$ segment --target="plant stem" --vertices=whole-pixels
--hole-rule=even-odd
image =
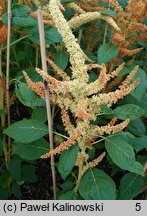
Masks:
[[[39,8],[37,11],[38,21],[39,28],[40,44],[41,51],[42,67],[43,71],[47,73],[47,69],[46,54],[45,43],[44,26],[42,16],[42,12]],[[49,91],[48,84],[44,79],[45,91],[45,95],[46,105],[48,121],[49,133],[50,151],[51,150],[53,149],[53,138],[52,121],[51,108],[50,104]],[[51,158],[51,167],[52,173],[53,187],[54,199],[56,199],[56,179],[55,170],[54,155],[52,155]]]
[[[38,46],[36,49],[36,68],[38,68],[38,63],[39,51]]]
[[[6,70],[6,97],[7,113],[7,122],[9,128],[10,125],[10,109],[9,102],[10,98],[9,89],[9,82],[10,66],[10,45],[11,29],[11,0],[8,0],[8,26],[7,41],[7,55]],[[11,145],[10,147],[11,144],[10,137],[8,137],[8,160],[10,160],[10,149]]]
[[[10,46],[14,45],[24,39],[29,37],[31,35],[26,35],[22,37],[15,41],[10,44]],[[3,50],[7,48],[8,47],[6,46],[1,49]]]
[[[53,132],[53,133],[62,137],[66,139],[68,139],[70,138],[66,136],[61,134],[54,131]]]
[[[74,189],[75,193],[77,193],[81,179],[83,175],[82,171],[83,169],[83,162],[81,162],[81,164],[79,166],[79,171],[78,178],[76,182],[76,185]]]
[[[106,23],[104,35],[103,44],[107,43],[106,42],[106,38],[108,29],[108,23]]]
[[[54,121],[55,108],[55,104],[53,104],[52,109],[52,126]]]
[[[79,31],[78,40],[78,44],[80,45],[82,37],[82,34],[83,30],[81,30]]]

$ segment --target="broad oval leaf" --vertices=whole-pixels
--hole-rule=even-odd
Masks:
[[[122,169],[127,170],[131,172],[133,172],[140,175],[144,175],[144,171],[143,167],[140,163],[135,160],[135,154],[131,145],[130,145],[120,137],[116,135],[108,137],[107,136],[107,140],[105,142],[105,146],[108,153],[113,162]]]
[[[48,44],[52,44],[58,42],[62,42],[62,38],[58,31],[56,30],[58,29],[52,28],[47,27],[49,26],[45,26],[45,43]],[[39,35],[37,27],[35,25],[31,28],[25,28],[25,30],[29,35],[29,39],[33,41],[34,43],[39,44],[40,44]]]
[[[139,102],[140,102],[144,99],[144,95],[146,91],[147,87],[147,77],[145,71],[143,71],[140,67],[137,72],[131,81],[131,83],[135,81],[135,80],[139,78],[140,80],[139,84],[138,85],[133,91],[131,91],[130,95],[131,95]],[[137,62],[134,62],[134,64],[125,66],[118,75],[119,76],[125,75],[126,74],[130,74],[131,72],[138,64]]]
[[[80,195],[86,200],[114,200],[116,195],[116,189],[114,181],[104,172],[102,170],[94,168],[90,169],[88,169],[82,178],[80,182],[79,189]]]
[[[132,80],[133,83],[138,77],[140,80],[139,85],[131,92],[131,96],[132,95],[140,102],[145,99],[143,97],[147,89],[147,76],[145,72],[146,71],[143,71],[140,67],[137,73],[136,73]]]
[[[118,15],[119,14],[114,11],[110,10],[105,10],[100,12],[100,13],[104,15],[108,15],[114,17]]]
[[[109,115],[113,114],[113,110],[110,108],[106,106],[100,106],[102,113],[106,114],[104,115]]]
[[[15,5],[14,7],[13,5],[12,12],[12,17],[19,17],[17,16],[22,17],[28,17],[28,15],[31,10],[30,8],[24,5]]]
[[[63,50],[59,50],[54,56],[54,60],[57,66],[61,68],[63,70],[65,70],[68,64],[68,58],[69,60],[68,56],[67,52],[66,52]]]
[[[139,151],[144,148],[147,148],[147,134],[146,136],[138,137],[130,141],[130,144],[138,151]]]
[[[47,125],[43,124],[43,123],[36,120],[31,119],[29,120],[22,120],[15,123],[10,126],[5,130],[4,129],[4,134],[5,134],[19,142],[26,143],[32,142],[39,139],[40,138],[48,134],[48,129]]]
[[[143,100],[140,102],[140,106],[144,111],[145,112],[143,116],[147,118],[147,94],[146,92],[143,96]]]
[[[79,148],[77,144],[73,146],[63,152],[60,157],[58,164],[58,170],[63,179],[65,179],[70,173],[72,169],[76,162],[77,156],[77,155]]]
[[[34,109],[32,113],[32,117],[31,115],[32,119],[35,119],[41,122],[45,123],[47,120],[47,116],[46,107],[38,107]]]
[[[38,98],[34,91],[30,88],[28,86],[26,83],[18,83],[16,86],[16,94],[20,101],[20,102],[26,106],[32,107],[32,105],[34,102],[34,100],[38,99]]]
[[[141,189],[144,183],[143,177],[136,174],[129,173],[122,177],[122,178],[120,182],[119,190],[119,194],[118,199],[121,200],[130,200],[134,198],[136,196],[141,192]]]
[[[126,104],[124,105],[118,106],[117,108],[113,110],[113,115],[119,118],[120,119],[125,120],[129,118],[131,120],[137,119],[138,118],[144,114],[144,110],[139,107],[139,106],[132,104]]]
[[[111,61],[113,59],[118,55],[119,51],[118,47],[115,46],[111,44],[103,44],[103,46],[102,44],[98,50],[97,54],[97,58],[98,64],[107,63]]]
[[[62,187],[64,193],[72,190],[75,185],[75,180],[72,175],[71,177],[70,175],[70,177],[66,179],[63,183],[61,187]]]
[[[117,1],[119,4],[120,5],[124,8],[128,5],[128,0],[117,0]]]
[[[28,17],[23,18],[25,17],[14,17],[12,20],[12,25],[16,27],[16,28],[20,28],[33,27],[35,24],[37,28],[37,23],[35,19],[31,17],[28,16]]]
[[[144,124],[141,119],[136,119],[132,121],[131,121],[128,126],[127,129],[133,134],[137,136],[144,136],[146,133],[146,129]]]
[[[24,5],[17,5],[13,7],[11,11],[12,15],[12,21],[14,17],[18,17],[16,18],[23,17],[28,17],[28,13],[29,13],[31,9],[28,7]],[[2,16],[2,20],[5,25],[8,25],[8,14],[6,13]]]
[[[20,156],[22,158],[26,160],[34,160],[40,158],[42,155],[47,153],[48,151],[49,153],[49,143],[44,139],[42,138],[40,139],[30,143],[22,143],[15,141],[13,144],[13,148],[14,152]]]
[[[46,43],[51,44],[59,42],[62,42],[62,38],[60,34],[56,28],[46,28],[45,34],[46,42]]]

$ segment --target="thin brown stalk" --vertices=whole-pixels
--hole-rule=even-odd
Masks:
[[[83,30],[81,30],[79,31],[78,40],[78,44],[80,45],[82,37],[82,34]]]
[[[103,44],[107,43],[106,42],[107,33],[108,29],[108,23],[106,23],[104,35]]]
[[[42,67],[43,71],[47,73],[47,66],[46,57],[45,40],[44,27],[42,15],[42,12],[39,8],[37,11],[38,21],[39,30],[40,42],[41,55],[42,63]],[[53,136],[52,121],[51,108],[50,104],[49,89],[48,84],[44,79],[45,91],[45,95],[46,105],[48,121],[49,134],[50,150],[50,151],[53,150]],[[54,155],[52,155],[51,158],[51,167],[52,173],[53,187],[54,199],[56,199],[56,179],[55,170]]]
[[[7,54],[6,69],[6,98],[7,114],[7,122],[9,128],[10,125],[10,107],[9,102],[10,98],[9,89],[9,82],[10,66],[10,46],[11,30],[11,0],[8,0],[8,26],[7,41]],[[10,137],[8,137],[8,160],[10,160],[10,152],[11,142]]]

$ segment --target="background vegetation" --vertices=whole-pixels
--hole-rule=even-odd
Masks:
[[[147,6],[145,0],[103,0],[83,1],[61,0],[61,4],[66,8],[62,12],[67,21],[83,13],[90,12],[99,12],[106,17],[112,17],[120,29],[120,32],[103,19],[97,19],[87,22],[72,30],[83,52],[93,61],[91,64],[106,65],[108,75],[125,62],[117,76],[106,84],[100,93],[108,93],[116,90],[136,66],[139,66],[136,73],[130,82],[132,83],[139,78],[139,85],[126,96],[110,107],[106,105],[101,106],[101,112],[94,121],[92,121],[88,124],[99,126],[109,125],[114,126],[117,117],[118,123],[130,119],[129,124],[121,130],[117,130],[115,134],[107,133],[98,136],[90,147],[86,149],[86,159],[81,159],[87,163],[93,162],[93,165],[83,173],[77,188],[78,174],[77,155],[79,151],[78,143],[63,151],[62,153],[55,156],[56,181],[57,199],[147,199],[147,178],[146,174],[147,166],[147,105],[146,42],[147,37],[146,32],[147,29],[146,24]],[[72,72],[69,53],[62,37],[55,25],[54,21],[48,11],[48,1],[44,0],[35,0],[29,1],[13,0],[11,3],[11,14],[7,13],[8,1],[0,0],[0,115],[1,119],[0,134],[0,199],[53,199],[53,190],[50,163],[50,158],[44,159],[39,158],[50,151],[46,106],[45,100],[39,96],[42,92],[37,94],[29,87],[23,74],[24,70],[34,83],[43,83],[42,77],[36,72],[36,68],[42,68],[38,23],[36,9],[41,8],[44,23],[46,50],[46,54],[48,59],[48,74],[60,81],[62,81],[55,69],[56,66],[58,72],[60,69],[72,80]],[[58,147],[69,138],[69,134],[66,129],[67,125],[63,122],[64,114],[60,107],[51,100],[51,117],[53,129],[54,148]],[[100,74],[100,68],[90,68],[88,73],[89,77],[88,84],[95,82],[98,78]],[[73,125],[77,124],[72,112],[67,112]],[[10,47],[9,42],[9,18],[11,19]],[[10,62],[8,61],[9,55],[9,47],[10,49]],[[95,158],[99,158],[97,162],[94,164]]]

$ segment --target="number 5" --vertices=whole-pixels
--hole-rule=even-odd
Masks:
[[[136,211],[140,211],[141,209],[141,203],[136,203],[135,209]]]

